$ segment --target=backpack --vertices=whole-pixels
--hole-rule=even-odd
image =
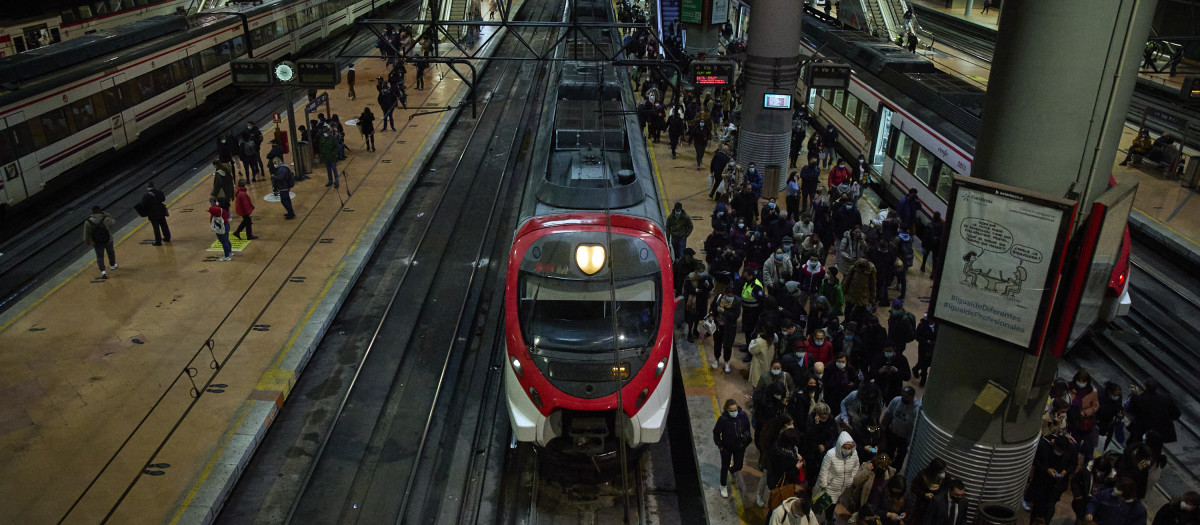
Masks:
[[[910,312],[905,312],[901,317],[897,318],[893,316],[889,318],[888,332],[892,341],[906,344],[916,339],[914,326],[915,320],[914,316]]]
[[[211,218],[210,224],[210,228],[213,232],[217,234],[221,234],[226,233],[226,225],[225,221],[222,216],[215,216]]]
[[[106,246],[111,242],[112,238],[111,234],[105,225],[103,219],[99,222],[94,222],[89,219],[88,221],[92,224],[91,238],[95,246]]]

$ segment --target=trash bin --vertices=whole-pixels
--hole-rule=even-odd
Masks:
[[[311,145],[305,141],[297,141],[297,150],[293,156],[297,175],[306,175],[311,173],[311,155],[312,157]]]
[[[979,525],[1010,525],[1016,523],[1018,519],[1018,515],[1016,509],[1001,502],[982,502],[979,507],[980,515]]]
[[[1196,188],[1200,183],[1200,157],[1193,156],[1188,159],[1183,174],[1181,183],[1184,188]]]

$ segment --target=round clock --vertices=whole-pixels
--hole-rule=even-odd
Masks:
[[[277,64],[274,69],[275,78],[280,82],[291,82],[295,77],[295,64],[285,61]]]

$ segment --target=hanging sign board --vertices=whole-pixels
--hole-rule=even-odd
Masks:
[[[681,7],[680,22],[685,23],[698,24],[702,23],[702,17],[704,0],[682,0]]]
[[[955,176],[939,276],[930,303],[931,314],[938,320],[993,337],[1038,353],[1044,336],[1070,225],[1074,215],[1074,202],[977,179]]]
[[[734,66],[731,62],[702,62],[698,61],[692,63],[693,77],[693,85],[698,86],[728,87],[733,84]]]
[[[819,63],[807,65],[805,81],[806,86],[811,89],[838,89],[843,90],[848,88],[850,82],[851,72],[851,67],[847,64]]]

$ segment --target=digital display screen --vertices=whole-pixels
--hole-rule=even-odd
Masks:
[[[771,94],[769,93],[764,95],[763,108],[782,109],[791,109],[792,105],[792,99],[791,95],[783,94]]]
[[[732,64],[716,63],[698,63],[693,65],[694,70],[693,79],[693,84],[697,86],[703,86],[726,87],[732,85],[734,68]]]
[[[340,77],[337,65],[334,61],[310,60],[301,60],[297,62],[297,70],[299,83],[303,85],[326,87],[332,87],[340,82]]]
[[[272,69],[270,63],[266,61],[234,61],[230,63],[233,84],[270,84],[272,81]]]

